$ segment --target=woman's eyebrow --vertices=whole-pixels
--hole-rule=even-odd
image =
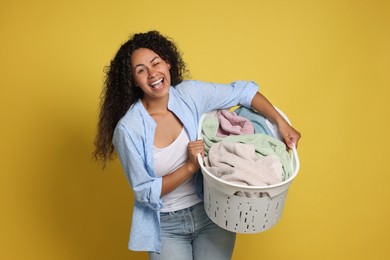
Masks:
[[[161,57],[157,56],[156,56],[149,62],[151,63],[155,60]]]
[[[143,64],[138,64],[133,68],[136,69],[138,67],[146,66]],[[149,62],[151,63],[155,60],[161,57],[157,56],[153,57],[155,58],[151,58],[153,59]]]
[[[138,64],[133,68],[135,69],[139,67],[146,66],[143,64]]]

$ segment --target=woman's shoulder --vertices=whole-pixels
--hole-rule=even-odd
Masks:
[[[204,84],[206,83],[198,80],[194,80],[190,79],[192,80],[184,80],[180,83],[175,86],[176,89],[182,88],[186,88],[198,85]]]
[[[204,87],[210,84],[210,83],[202,81],[196,80],[185,80],[175,86],[174,88],[178,93],[183,94],[190,93],[192,94],[196,94],[198,91],[199,93],[200,88]]]

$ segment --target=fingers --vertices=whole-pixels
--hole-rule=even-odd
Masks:
[[[203,158],[204,156],[204,144],[202,140],[197,140],[188,143],[188,150],[191,155],[195,157],[200,153],[202,156]]]
[[[280,133],[284,140],[288,148],[292,149],[293,147],[297,148],[299,140],[301,136],[301,135],[299,132],[289,125],[285,125],[285,126],[280,128]]]
[[[293,148],[297,148],[298,142],[298,140],[297,139],[292,137],[289,137],[285,139],[285,142],[288,147],[288,148],[293,149]]]
[[[204,157],[204,146],[203,141],[199,140],[197,140],[188,143],[188,158],[187,162],[190,166],[191,164],[195,170],[193,172],[197,171],[200,167],[198,160],[198,154],[201,154],[202,157]]]
[[[288,134],[284,136],[284,139],[288,147],[291,149],[295,147],[296,148],[298,147],[298,143],[301,136],[299,132],[294,129],[291,130],[294,130],[288,133]]]

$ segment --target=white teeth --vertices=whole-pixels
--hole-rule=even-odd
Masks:
[[[151,88],[152,87],[162,82],[163,78],[161,78],[161,79],[151,84]]]

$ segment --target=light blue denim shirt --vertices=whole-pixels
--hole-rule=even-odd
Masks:
[[[153,251],[160,252],[161,247],[159,214],[162,204],[160,197],[162,186],[162,177],[155,177],[153,150],[154,136],[156,124],[139,100],[131,106],[127,113],[121,118],[115,129],[113,137],[113,143],[119,157],[122,167],[133,190],[135,199],[129,244],[129,249],[139,251]],[[169,94],[168,109],[174,113],[183,124],[189,135],[191,141],[196,140],[199,120],[202,114],[217,109],[225,109],[237,105],[241,105],[249,108],[252,100],[259,87],[252,81],[237,81],[230,84],[216,84],[190,80],[192,81],[185,81],[170,89]],[[194,179],[198,195],[202,198],[202,176],[199,171]]]

